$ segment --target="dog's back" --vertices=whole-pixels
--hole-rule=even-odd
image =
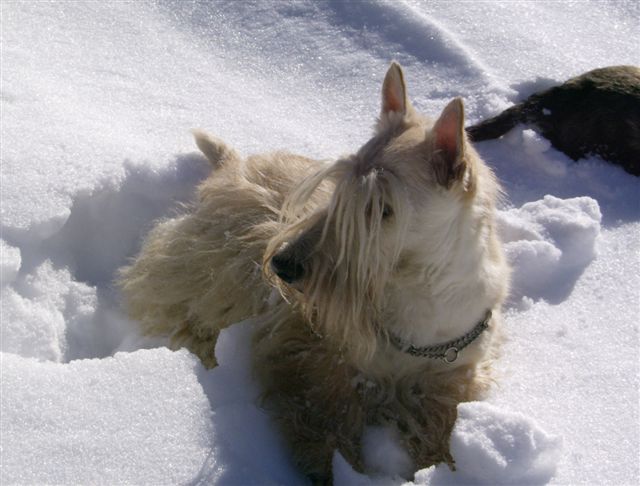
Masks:
[[[183,216],[165,220],[156,225],[146,238],[140,253],[131,265],[121,269],[118,283],[129,315],[140,323],[144,334],[171,337],[171,347],[178,348],[184,346],[201,357],[206,366],[215,366],[214,348],[219,329],[264,311],[271,291],[262,276],[261,265],[267,242],[280,231],[279,213],[284,199],[303,177],[316,168],[320,162],[283,152],[243,160],[233,151],[214,139],[196,133],[196,140],[215,167],[212,175],[197,190],[198,202]]]

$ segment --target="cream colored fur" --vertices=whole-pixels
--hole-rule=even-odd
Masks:
[[[458,402],[480,398],[491,382],[490,365],[495,356],[501,306],[508,288],[508,271],[496,233],[494,216],[499,187],[492,173],[465,138],[463,104],[454,99],[435,122],[418,115],[408,101],[402,69],[393,62],[383,84],[382,109],[373,138],[356,153],[329,164],[286,153],[242,159],[221,142],[196,131],[196,143],[216,168],[199,189],[198,200],[185,215],[159,223],[149,234],[137,260],[121,271],[120,284],[129,313],[147,334],[169,336],[173,347],[187,346],[209,367],[215,366],[214,343],[220,330],[246,317],[259,316],[263,324],[254,340],[254,367],[263,389],[263,403],[278,421],[302,470],[317,482],[331,481],[331,458],[336,449],[357,469],[362,470],[361,439],[365,425],[384,424],[395,427],[418,469],[441,461],[454,465],[447,446]],[[490,328],[462,352],[454,364],[408,355],[389,343],[391,333],[414,346],[437,344],[465,335],[489,310],[493,312]]]

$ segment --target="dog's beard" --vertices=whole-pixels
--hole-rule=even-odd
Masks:
[[[349,174],[337,183],[333,195],[326,208],[306,217],[298,216],[305,211],[294,211],[295,205],[304,205],[324,178],[337,176],[335,172],[326,171],[305,181],[283,208],[284,215],[290,222],[287,228],[269,243],[263,265],[267,278],[281,293],[287,301],[300,307],[313,331],[324,338],[333,341],[333,345],[358,362],[368,362],[373,356],[380,341],[380,319],[384,306],[384,291],[398,260],[407,225],[406,207],[407,203],[404,192],[395,193],[383,189],[378,173],[372,172],[366,176]],[[293,254],[303,255],[304,276],[299,282],[285,283],[274,274],[270,261],[285,245],[290,245],[289,250]],[[385,221],[387,202],[394,207],[392,222]],[[309,233],[316,241],[309,245]],[[306,250],[298,253],[297,244]],[[344,166],[332,170],[344,172]],[[390,231],[387,227],[388,223],[393,225]]]

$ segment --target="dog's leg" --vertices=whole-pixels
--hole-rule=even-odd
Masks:
[[[315,484],[330,484],[332,477],[332,459],[336,449],[357,471],[362,471],[361,440],[366,418],[359,394],[354,386],[355,371],[342,360],[338,352],[331,351],[324,341],[307,329],[305,323],[283,323],[275,332],[263,331],[257,335],[255,344],[254,367],[262,382],[264,393],[263,402],[276,418],[286,438],[296,462]]]
[[[307,475],[317,484],[329,484],[332,477],[332,461],[335,451],[339,451],[345,459],[358,471],[362,471],[361,448],[361,439],[365,420],[360,401],[341,374],[335,374],[335,368],[331,368],[323,378],[316,372],[319,383],[315,384],[297,376],[291,381],[291,367],[288,372],[276,379],[294,382],[302,388],[297,391],[289,390],[278,397],[279,404],[277,408],[278,420],[289,443],[296,461]]]
[[[460,367],[452,370],[426,374],[422,377],[414,378],[398,385],[394,400],[385,406],[379,415],[381,422],[394,422],[418,471],[439,463],[446,463],[450,469],[455,470],[455,462],[450,452],[450,437],[457,418],[457,405],[462,402],[480,399],[486,391],[491,380],[488,366],[472,366]]]
[[[433,400],[420,400],[419,410],[411,410],[410,415],[406,415],[399,421],[399,428],[405,439],[405,443],[408,451],[413,460],[417,471],[440,463],[446,463],[451,470],[455,470],[455,462],[450,452],[450,437],[457,415],[456,403]]]
[[[217,366],[217,361],[215,355],[215,347],[219,333],[219,329],[213,327],[204,329],[195,327],[192,323],[186,321],[180,325],[170,337],[170,344],[171,348],[176,350],[185,347],[190,351],[199,357],[203,365],[209,369]]]

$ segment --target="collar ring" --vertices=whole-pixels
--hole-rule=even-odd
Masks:
[[[442,357],[442,359],[445,363],[450,364],[454,363],[457,359],[459,354],[459,351],[457,347],[453,346],[447,349],[444,353]]]

